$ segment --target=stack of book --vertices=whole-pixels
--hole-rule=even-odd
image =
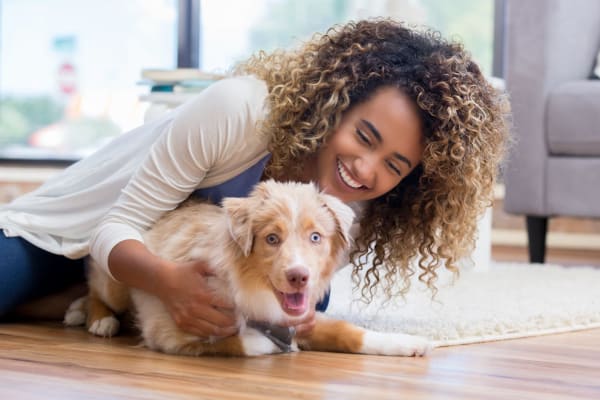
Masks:
[[[220,79],[224,78],[224,75],[208,73],[197,69],[185,68],[180,69],[145,69],[141,71],[142,80],[138,84],[150,86],[149,93],[140,96],[140,101],[149,103],[149,106],[144,115],[144,120],[149,121],[176,107],[192,98],[211,84]]]
[[[198,69],[188,68],[182,68],[178,69],[145,69],[141,71],[142,80],[138,83],[150,86],[150,92],[199,92],[216,81],[223,78],[223,75],[208,73]]]

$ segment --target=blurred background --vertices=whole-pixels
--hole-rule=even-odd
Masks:
[[[494,40],[494,0],[173,0],[0,0],[0,158],[6,160],[73,161],[92,152],[111,138],[140,124],[147,106],[140,97],[149,87],[139,84],[141,70],[151,68],[165,69],[192,67],[208,72],[226,72],[236,63],[260,49],[268,50],[296,45],[316,32],[323,32],[333,24],[374,16],[390,16],[417,26],[429,26],[446,36],[463,42],[486,73],[491,75]]]

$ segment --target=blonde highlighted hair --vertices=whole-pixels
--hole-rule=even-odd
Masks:
[[[342,118],[349,109],[365,101],[382,87],[396,87],[411,98],[417,106],[422,121],[425,148],[421,163],[390,192],[369,202],[360,221],[361,230],[352,255],[355,282],[362,286],[363,299],[369,302],[380,284],[388,297],[405,294],[410,286],[410,277],[415,274],[435,293],[438,268],[442,266],[457,273],[459,260],[469,254],[474,245],[477,219],[491,203],[494,185],[508,140],[508,104],[504,96],[488,83],[477,65],[460,44],[444,41],[437,32],[413,30],[388,18],[355,22],[333,27],[324,34],[315,36],[296,51],[261,52],[237,67],[237,73],[252,74],[267,82],[270,112],[259,129],[270,137],[271,160],[267,170],[267,175],[299,177],[304,163],[339,125]]]

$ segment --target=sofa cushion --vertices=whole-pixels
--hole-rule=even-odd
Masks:
[[[547,136],[550,153],[556,155],[583,156],[600,156],[600,80],[583,80],[581,81],[573,81],[562,84],[554,89],[549,94],[546,117]]]

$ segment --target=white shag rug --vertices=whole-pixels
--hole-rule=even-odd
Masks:
[[[359,292],[352,292],[351,268],[346,267],[337,273],[333,281],[330,301],[327,315],[346,320],[370,329],[386,332],[399,332],[423,336],[433,341],[436,346],[447,346],[526,337],[600,327],[600,269],[586,266],[566,267],[554,265],[493,263],[488,269],[480,271],[474,270],[462,271],[460,277],[453,283],[449,273],[441,274],[436,299],[432,301],[430,292],[419,282],[414,283],[404,299],[383,305],[383,298],[378,294],[369,306],[355,299],[360,297]]]

